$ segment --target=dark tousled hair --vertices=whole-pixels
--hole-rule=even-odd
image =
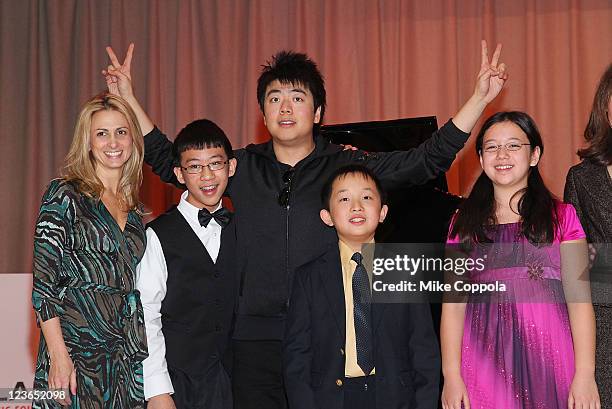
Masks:
[[[374,182],[381,200],[381,205],[387,204],[387,195],[379,179],[372,171],[372,170],[362,165],[354,164],[350,164],[338,168],[330,175],[323,187],[321,193],[321,200],[323,208],[330,211],[330,202],[332,191],[333,183],[337,180],[344,177],[349,174],[357,174],[362,176],[366,179],[370,179]]]
[[[607,166],[612,164],[612,126],[610,125],[608,108],[612,95],[612,63],[603,74],[598,85],[594,98],[589,120],[584,132],[584,137],[588,144],[587,147],[578,151],[579,158],[589,160],[599,165]]]
[[[521,233],[533,244],[537,245],[552,242],[559,223],[556,210],[556,200],[552,193],[547,189],[539,172],[537,165],[530,167],[526,188],[516,193],[522,195],[518,203],[518,209],[521,221]],[[483,171],[476,181],[469,196],[460,206],[453,225],[450,236],[458,236],[463,244],[486,243],[491,241],[487,234],[497,222],[495,211],[494,189],[492,182]],[[529,115],[523,112],[515,111],[495,113],[485,121],[476,139],[476,150],[478,155],[482,155],[482,147],[485,134],[493,125],[504,122],[510,122],[516,125],[526,134],[529,141],[531,150],[538,146],[542,156],[544,149],[542,139],[535,123]]]
[[[306,54],[289,51],[281,51],[276,54],[263,67],[257,83],[257,97],[260,108],[263,113],[264,109],[265,95],[268,86],[277,79],[283,85],[290,84],[301,85],[307,88],[311,93],[313,97],[314,107],[315,112],[320,107],[320,123],[314,126],[318,126],[322,123],[326,106],[326,91],[323,77],[316,64]]]
[[[229,160],[234,157],[231,143],[221,128],[211,121],[207,119],[198,119],[185,126],[178,134],[173,144],[173,152],[174,160],[176,165],[180,164],[180,155],[184,152],[188,150],[194,149],[198,150],[208,148],[223,148]]]

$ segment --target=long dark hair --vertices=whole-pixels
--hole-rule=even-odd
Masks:
[[[612,63],[604,73],[601,78],[595,94],[589,120],[584,132],[584,137],[588,144],[586,148],[579,150],[578,153],[581,159],[586,159],[600,165],[606,166],[612,163],[612,127],[610,124],[608,116],[608,107],[612,94]]]
[[[558,224],[556,209],[556,200],[552,193],[545,186],[536,164],[530,168],[527,183],[527,187],[519,191],[514,195],[522,195],[518,203],[518,209],[521,220],[521,233],[533,244],[552,243]],[[461,205],[455,218],[450,237],[459,236],[462,243],[484,243],[492,241],[487,234],[497,222],[494,194],[494,188],[492,182],[483,171],[475,183],[469,196]],[[544,149],[542,140],[536,124],[530,116],[523,112],[515,111],[499,112],[488,118],[483,125],[476,139],[476,153],[481,156],[484,136],[490,127],[498,123],[510,122],[516,125],[527,135],[531,150],[539,147],[542,156]]]

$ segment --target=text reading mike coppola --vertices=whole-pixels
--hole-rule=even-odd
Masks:
[[[519,243],[486,244],[465,248],[460,245],[411,243],[365,244],[362,248],[364,264],[371,280],[372,303],[469,302],[488,303],[523,302],[551,303],[567,302],[568,297],[575,301],[586,300],[589,293],[584,271],[570,271],[564,279],[572,290],[568,292],[561,283],[562,264],[558,249],[550,248],[543,252],[543,246]]]
[[[452,283],[433,279],[425,280],[403,280],[393,283],[386,283],[379,277],[388,272],[396,272],[413,277],[419,272],[432,274],[440,271],[449,274],[470,277],[474,271],[480,272],[485,269],[485,258],[464,258],[428,257],[421,255],[417,258],[405,255],[397,255],[393,258],[374,257],[373,261],[372,272],[374,276],[372,283],[373,291],[379,292],[384,291],[395,291],[452,292],[481,293],[493,291],[506,291],[506,285],[497,281],[493,283],[485,283],[469,282],[469,280],[453,280]]]

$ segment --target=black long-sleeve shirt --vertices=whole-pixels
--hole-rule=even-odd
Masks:
[[[236,210],[236,221],[239,233],[238,248],[244,258],[239,304],[234,338],[245,340],[282,340],[293,273],[296,268],[324,253],[330,244],[338,241],[335,229],[325,225],[319,218],[321,208],[320,195],[323,185],[333,171],[339,167],[351,163],[360,163],[372,169],[386,188],[423,184],[448,169],[469,136],[449,121],[426,141],[412,150],[381,153],[347,150],[322,138],[316,138],[314,151],[294,166],[287,207],[279,205],[279,194],[286,186],[282,176],[291,167],[276,160],[271,141],[261,144],[253,144],[234,152],[238,162],[235,174],[231,179],[227,192]],[[178,184],[173,171],[172,144],[156,127],[145,138],[145,160],[165,182]]]

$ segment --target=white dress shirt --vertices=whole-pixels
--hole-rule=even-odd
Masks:
[[[165,297],[167,289],[166,282],[168,274],[167,267],[161,244],[156,234],[151,228],[146,228],[147,243],[144,255],[137,268],[137,278],[136,285],[141,294],[141,299],[143,306],[149,357],[143,361],[144,391],[146,401],[155,396],[166,393],[172,394],[174,391],[167,368],[165,340],[162,330],[161,313],[161,304]],[[220,247],[220,242],[222,227],[212,218],[207,227],[201,226],[198,219],[198,213],[200,209],[187,202],[188,190],[182,194],[177,208],[204,246],[214,262],[216,262]],[[221,207],[221,202],[216,210]]]

